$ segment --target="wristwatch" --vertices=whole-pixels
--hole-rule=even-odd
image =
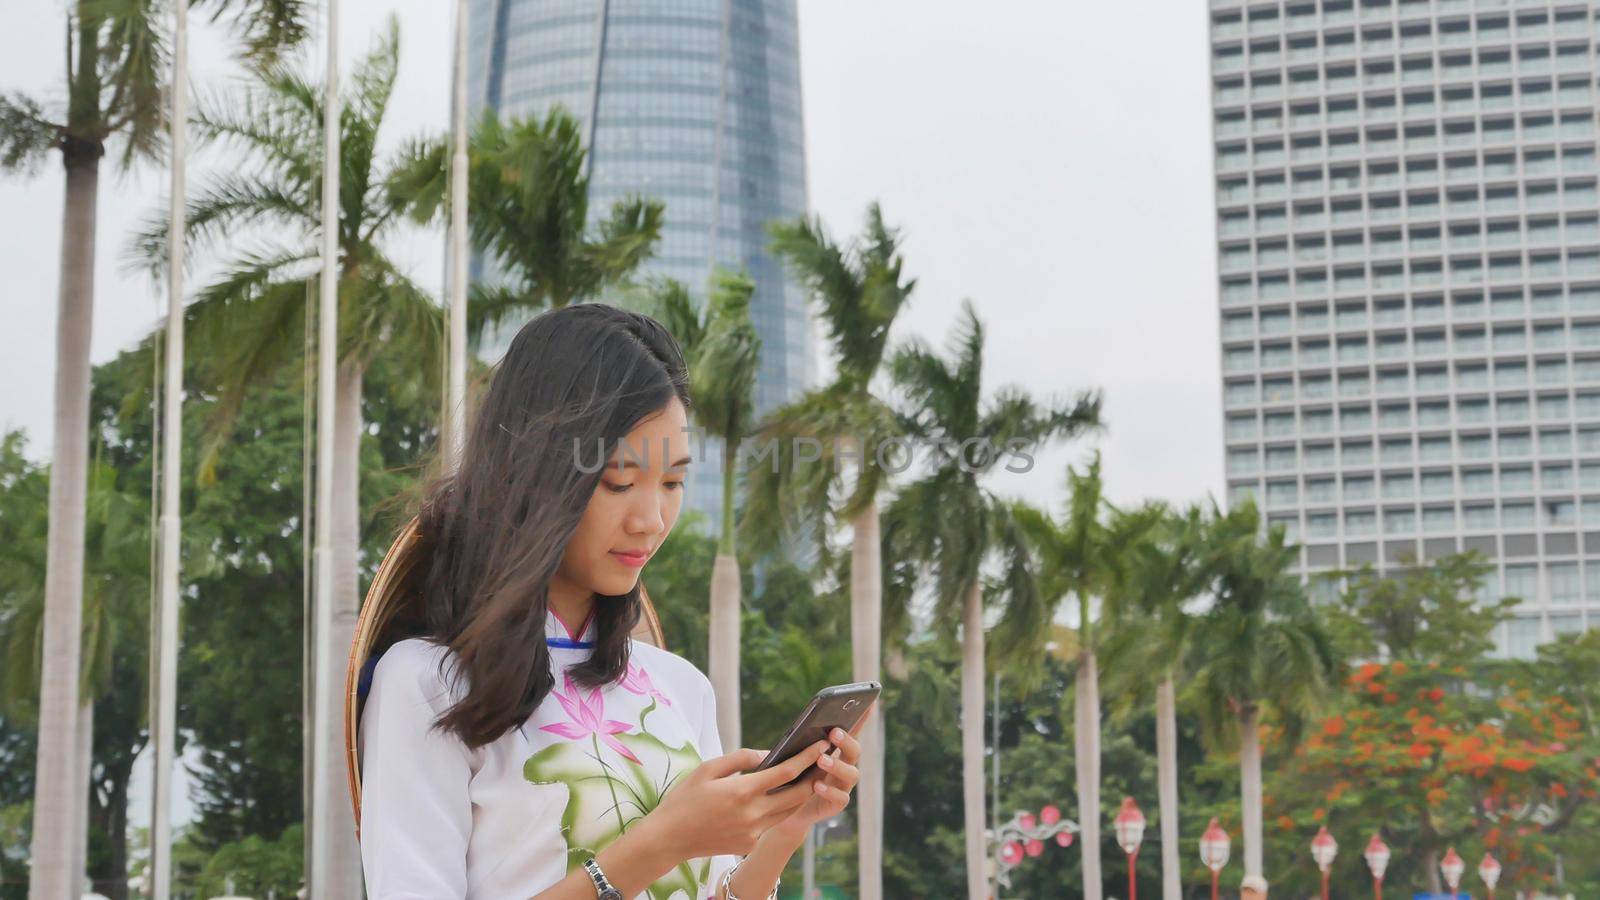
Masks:
[[[598,892],[598,900],[624,900],[623,894],[610,884],[595,858],[590,858],[583,864]]]

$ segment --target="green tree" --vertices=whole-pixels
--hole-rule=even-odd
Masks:
[[[1293,743],[1322,698],[1337,665],[1334,647],[1293,570],[1299,550],[1286,542],[1283,528],[1264,529],[1260,513],[1252,502],[1214,516],[1207,538],[1207,563],[1215,574],[1213,604],[1193,623],[1190,642],[1192,671],[1184,692],[1212,747],[1238,748],[1245,874],[1261,874],[1264,861],[1260,737],[1263,713],[1271,713],[1286,741]]]
[[[1359,659],[1398,659],[1410,661],[1463,662],[1478,659],[1494,650],[1494,629],[1521,600],[1507,597],[1492,603],[1479,602],[1481,582],[1493,569],[1475,552],[1450,555],[1423,565],[1413,558],[1402,561],[1400,567],[1379,575],[1370,564],[1348,571],[1330,573],[1324,577],[1345,584],[1338,603],[1326,612],[1328,626],[1344,657]]]
[[[89,460],[87,454],[96,223],[101,160],[114,149],[120,170],[159,155],[164,118],[162,95],[168,48],[159,22],[167,7],[150,0],[80,0],[67,5],[65,106],[58,110],[18,92],[0,92],[0,171],[31,173],[52,153],[59,152],[66,174],[58,298],[57,346],[47,564],[45,572],[39,743],[32,872],[42,896],[59,896],[76,889],[72,868],[81,823],[75,811],[81,791],[74,784],[86,776],[72,767],[82,761],[73,750],[78,717],[83,715],[77,690],[83,608],[84,528]],[[230,14],[248,59],[267,60],[305,36],[300,0],[214,0],[216,15]]]
[[[1074,699],[1074,756],[1082,843],[1086,850],[1081,874],[1084,896],[1096,900],[1101,896],[1100,850],[1101,724],[1097,646],[1102,637],[1096,619],[1134,614],[1117,603],[1134,558],[1133,550],[1146,537],[1159,518],[1157,509],[1120,510],[1104,499],[1100,457],[1097,451],[1082,472],[1068,468],[1064,518],[1058,521],[1046,511],[1020,506],[1017,519],[1039,559],[1040,606],[1017,626],[1039,634],[1043,624],[1054,620],[1061,603],[1076,602],[1078,622]]]
[[[244,162],[212,174],[188,203],[187,234],[192,246],[203,251],[238,229],[271,229],[258,247],[229,257],[221,277],[202,288],[186,311],[187,354],[197,362],[201,386],[217,390],[214,426],[201,454],[201,478],[209,481],[246,393],[275,378],[306,344],[305,316],[319,278],[322,88],[288,65],[273,65],[245,89],[200,103],[193,123],[202,142],[231,146],[242,153]],[[363,427],[363,381],[375,358],[388,353],[405,359],[432,396],[437,396],[443,338],[441,310],[383,251],[384,239],[401,223],[408,199],[393,188],[396,164],[379,158],[378,142],[398,68],[398,25],[392,18],[370,52],[356,65],[340,114],[341,143],[337,294],[340,328],[338,347],[320,349],[338,354],[333,427],[334,498],[327,515],[332,535],[333,623],[320,651],[342,659],[354,633],[360,572],[360,462]],[[318,799],[334,810],[334,884],[359,884],[353,818],[343,782],[330,778],[330,796]],[[134,241],[133,253],[158,273],[166,263],[167,223],[157,215]],[[329,759],[342,759],[344,735],[336,729],[315,739],[330,742]],[[334,709],[342,708],[343,684],[335,684]]]
[[[594,298],[628,278],[653,253],[664,219],[663,203],[634,196],[618,200],[597,226],[590,226],[589,187],[581,125],[566,109],[555,105],[542,118],[502,120],[489,109],[470,134],[468,188],[471,241],[492,263],[491,276],[473,282],[468,307],[469,332],[480,340],[504,323],[518,325],[536,312]],[[450,141],[444,136],[411,142],[390,183],[418,222],[432,222],[447,214]]]
[[[1210,588],[1211,573],[1204,560],[1205,521],[1200,507],[1194,505],[1180,512],[1164,511],[1160,521],[1130,548],[1131,559],[1115,587],[1113,608],[1129,612],[1112,620],[1104,649],[1113,692],[1127,700],[1148,703],[1149,673],[1156,672],[1155,691],[1160,843],[1163,893],[1166,900],[1177,900],[1181,895],[1181,874],[1178,799],[1178,725],[1176,715],[1176,684],[1183,671],[1193,621],[1191,604]]]
[[[104,459],[103,448],[97,446],[86,499],[84,630],[80,675],[82,701],[73,766],[82,773],[77,800],[83,802],[90,818],[73,855],[73,870],[81,877],[86,868],[110,897],[126,897],[126,883],[114,877],[125,869],[124,835],[127,813],[127,790],[133,762],[145,741],[140,703],[115,703],[114,689],[142,684],[148,596],[148,493]],[[10,432],[0,444],[0,480],[7,486],[0,496],[0,539],[7,548],[0,569],[0,641],[6,660],[4,700],[6,719],[27,727],[37,723],[43,648],[44,595],[40,588],[45,563],[43,534],[49,470],[25,460],[21,432]]]
[[[766,414],[752,438],[761,449],[774,448],[773,462],[750,467],[746,474],[745,509],[739,524],[741,543],[763,557],[772,555],[789,538],[818,551],[818,569],[835,573],[840,561],[827,538],[837,524],[847,524],[852,538],[847,575],[837,578],[850,586],[853,681],[879,680],[884,615],[881,534],[877,495],[888,479],[874,458],[884,440],[901,432],[893,412],[871,389],[883,362],[890,329],[916,284],[903,276],[899,234],[885,224],[877,203],[869,205],[863,235],[845,246],[834,241],[819,218],[771,224],[772,249],[804,288],[826,327],[837,365],[834,381]],[[879,697],[880,710],[862,732],[861,783],[856,802],[861,822],[858,895],[864,900],[876,900],[883,895],[882,855],[885,697]],[[854,453],[859,462],[848,485],[839,457]],[[889,621],[890,631],[903,640],[908,623]]]
[[[750,320],[750,302],[756,286],[747,276],[719,270],[713,278],[710,294],[703,311],[697,311],[688,291],[679,281],[660,281],[653,295],[656,312],[681,345],[689,373],[691,413],[696,424],[722,445],[722,506],[717,553],[713,565],[710,595],[710,678],[720,699],[717,710],[719,731],[728,747],[742,746],[740,671],[741,573],[735,543],[734,499],[739,447],[754,422],[754,385],[760,361],[761,342]]]
[[[984,757],[985,605],[1005,607],[1008,627],[997,628],[995,640],[1002,659],[1041,643],[1038,612],[1042,607],[1031,555],[1015,505],[996,496],[981,484],[984,476],[1015,464],[1007,457],[1054,440],[1071,439],[1099,425],[1099,395],[1088,391],[1071,400],[1039,403],[1020,388],[1007,386],[986,398],[983,393],[984,329],[968,301],[949,340],[948,361],[914,338],[889,360],[889,372],[910,411],[900,417],[915,446],[937,446],[927,474],[898,492],[884,514],[886,559],[928,569],[935,597],[934,621],[947,637],[954,637],[956,623],[961,622],[962,666],[961,710],[964,818],[968,897],[985,898]],[[994,558],[1001,572],[986,586],[980,568]],[[894,597],[907,597],[914,585],[902,585]]]

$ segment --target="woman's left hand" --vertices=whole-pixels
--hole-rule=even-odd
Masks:
[[[813,794],[793,813],[773,827],[785,833],[803,838],[805,832],[811,825],[835,816],[848,806],[851,791],[860,779],[858,765],[862,748],[857,737],[874,712],[876,705],[876,700],[848,733],[837,727],[830,731],[828,739],[835,746],[819,757],[817,764],[820,771],[805,777],[813,784]]]

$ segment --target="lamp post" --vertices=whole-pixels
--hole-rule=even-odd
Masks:
[[[1032,813],[1021,810],[990,834],[995,853],[994,866],[996,881],[995,896],[999,897],[999,886],[1010,888],[1009,872],[1026,857],[1037,857],[1043,852],[1045,839],[1053,839],[1062,848],[1072,844],[1079,825],[1062,817],[1059,808],[1054,805],[1047,805],[1041,809],[1037,817]]]
[[[1199,845],[1201,859],[1211,872],[1212,878],[1212,887],[1211,894],[1212,900],[1219,900],[1219,872],[1229,859],[1230,841],[1229,836],[1220,826],[1217,818],[1213,817],[1201,838]]]
[[[1483,858],[1478,867],[1478,874],[1486,885],[1489,900],[1494,900],[1495,890],[1502,870],[1501,866],[1490,853],[1486,851]]]
[[[1447,851],[1440,863],[1440,868],[1447,884],[1453,895],[1458,891],[1461,879],[1465,869],[1465,864],[1452,845]]]
[[[1391,856],[1391,851],[1378,834],[1373,834],[1363,854],[1374,880],[1374,892],[1375,900],[1382,900],[1382,879]]]
[[[1321,875],[1321,900],[1329,900],[1329,882],[1331,865],[1337,853],[1337,843],[1324,824],[1319,830],[1310,845],[1312,856],[1318,867]]]
[[[1136,900],[1136,858],[1142,839],[1146,824],[1145,818],[1132,797],[1125,797],[1113,823],[1117,842],[1128,858],[1129,900]]]

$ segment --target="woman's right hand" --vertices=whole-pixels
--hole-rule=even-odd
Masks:
[[[676,845],[679,860],[724,854],[748,855],[764,832],[790,815],[811,797],[816,773],[770,794],[766,793],[804,773],[830,745],[824,739],[767,771],[751,772],[765,757],[767,751],[743,748],[703,762],[666,792],[659,805],[644,818]]]

